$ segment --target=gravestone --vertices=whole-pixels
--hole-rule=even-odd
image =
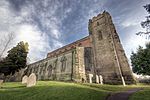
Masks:
[[[96,83],[99,84],[99,77],[100,76],[96,75]]]
[[[93,74],[89,74],[89,83],[92,83],[92,80]]]
[[[0,73],[0,80],[3,80],[4,78],[4,74]]]
[[[2,87],[3,81],[4,80],[0,80],[0,89]]]
[[[100,83],[101,84],[103,84],[103,79],[102,75],[99,75]]]
[[[33,72],[32,75],[31,73],[27,80],[27,87],[31,87],[36,85],[36,76]]]
[[[26,75],[24,76],[23,76],[22,80],[22,84],[26,84],[28,79],[28,76]]]

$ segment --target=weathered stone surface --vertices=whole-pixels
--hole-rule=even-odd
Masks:
[[[92,83],[93,74],[89,74],[89,83]]]
[[[36,85],[36,75],[33,73],[28,77],[27,82],[27,87],[31,87]]]
[[[26,75],[24,76],[23,76],[22,80],[22,84],[26,84],[28,80],[28,76]]]
[[[99,84],[99,77],[100,76],[96,75],[96,83]]]
[[[0,85],[2,85],[3,81],[4,80],[0,80]]]
[[[0,89],[2,87],[3,81],[4,80],[0,80]]]
[[[76,50],[76,66],[75,71],[76,75],[75,73],[76,77],[75,75],[76,81],[83,82],[86,80],[85,68],[84,55],[84,47],[77,47]]]
[[[103,84],[103,79],[102,75],[99,75],[100,83],[101,84]]]
[[[24,68],[20,69],[17,73],[17,71],[13,74],[12,74],[5,76],[5,83],[6,82],[22,82],[22,78],[25,72],[26,68]],[[4,79],[4,75],[3,74],[3,78],[1,78],[1,75],[0,78],[1,79]]]
[[[0,73],[0,80],[3,80],[4,78],[4,74]]]

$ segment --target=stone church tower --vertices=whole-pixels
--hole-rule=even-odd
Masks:
[[[89,33],[92,46],[92,48],[94,56],[94,70],[96,75],[102,75],[104,80],[104,83],[119,84],[125,81],[125,83],[129,84],[134,83],[134,79],[126,57],[118,35],[116,31],[115,27],[112,21],[111,17],[109,13],[104,11],[103,13],[89,20]]]

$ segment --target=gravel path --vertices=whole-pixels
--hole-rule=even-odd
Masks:
[[[130,95],[131,95],[136,92],[142,90],[142,88],[133,88],[135,89],[131,89],[127,91],[117,93],[111,94],[113,95],[108,96],[106,100],[128,100]]]

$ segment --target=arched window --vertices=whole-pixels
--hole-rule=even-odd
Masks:
[[[46,70],[48,62],[46,62],[43,67],[43,75],[45,75]]]
[[[54,62],[54,66],[53,69],[55,70],[57,66],[58,59],[57,58]]]
[[[43,64],[40,65],[40,70],[39,74],[42,74],[43,70]]]
[[[64,55],[61,59],[61,72],[64,72],[66,68],[66,61],[67,59]]]
[[[47,69],[48,73],[48,77],[51,77],[52,73],[52,65],[49,65]]]

